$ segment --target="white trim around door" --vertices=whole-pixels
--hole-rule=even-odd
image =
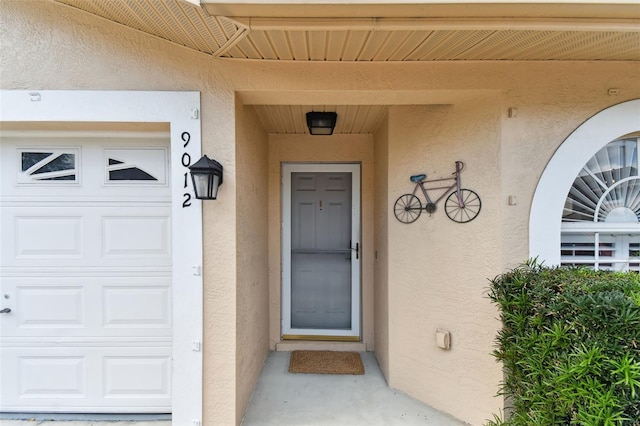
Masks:
[[[172,420],[174,425],[200,425],[202,421],[202,305],[202,202],[195,200],[188,178],[188,166],[201,156],[200,92],[95,91],[37,90],[0,90],[0,107],[3,122],[53,122],[166,123],[170,126],[171,226],[173,317]]]
[[[361,285],[360,281],[361,249],[360,238],[361,226],[361,184],[360,180],[361,168],[360,164],[347,163],[282,163],[282,324],[281,333],[284,339],[302,339],[325,338],[331,340],[361,340]],[[345,247],[346,251],[350,249],[351,267],[350,271],[351,281],[351,301],[350,326],[342,328],[297,328],[292,325],[292,314],[291,310],[292,296],[291,288],[292,278],[292,245],[291,241],[292,233],[292,173],[351,173],[351,247]]]

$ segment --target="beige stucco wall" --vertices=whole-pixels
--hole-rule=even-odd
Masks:
[[[374,296],[373,285],[374,232],[373,209],[374,190],[373,179],[373,139],[371,135],[336,135],[329,137],[294,135],[270,135],[269,142],[269,231],[270,299],[271,311],[270,334],[272,348],[280,341],[281,331],[280,325],[281,313],[281,234],[281,163],[286,162],[348,162],[361,164],[361,248],[362,316],[362,340],[367,346],[367,350],[374,350],[373,301]]]
[[[463,186],[479,193],[483,203],[480,215],[469,223],[459,224],[448,219],[443,210],[443,202],[431,217],[425,212],[414,224],[401,224],[392,215],[389,219],[388,252],[390,364],[389,369],[389,383],[422,400],[428,400],[437,408],[447,412],[455,412],[458,417],[478,425],[487,406],[498,408],[499,402],[494,397],[496,384],[501,378],[500,369],[491,364],[491,358],[480,356],[492,352],[492,340],[498,325],[493,319],[498,315],[483,296],[487,283],[486,279],[502,269],[500,192],[496,184],[500,179],[500,110],[497,96],[489,96],[460,105],[392,107],[389,114],[389,171],[389,188],[388,205],[392,205],[398,196],[413,189],[409,176],[423,172],[432,178],[448,177],[455,169],[454,162],[459,159],[467,164],[461,175]],[[452,348],[447,351],[436,347],[435,333],[438,328],[448,330],[452,337]]]
[[[267,253],[268,241],[267,215],[268,211],[268,193],[265,186],[268,181],[268,171],[266,159],[268,154],[268,137],[264,131],[253,107],[244,106],[238,101],[236,107],[236,205],[251,207],[238,209],[237,214],[236,242],[237,254],[237,278],[236,351],[237,379],[236,396],[236,419],[242,418],[269,349],[269,290]]]
[[[640,96],[640,67],[638,63],[575,62],[339,63],[285,63],[218,60],[52,2],[1,1],[0,87],[6,89],[157,90],[196,90],[202,92],[202,150],[225,165],[225,180],[217,202],[204,203],[204,424],[237,424],[266,345],[252,323],[244,320],[245,313],[254,306],[265,316],[264,292],[253,293],[252,286],[265,290],[259,274],[269,267],[269,335],[271,344],[278,339],[279,287],[279,227],[273,224],[279,210],[279,161],[363,161],[363,214],[363,255],[371,264],[363,269],[365,329],[365,340],[379,350],[378,357],[391,385],[473,424],[479,424],[501,406],[501,399],[494,396],[501,376],[500,367],[490,355],[497,315],[483,294],[488,279],[528,258],[528,215],[536,184],[553,152],[576,127],[605,107]],[[258,154],[237,158],[252,148],[264,149],[265,138],[253,113],[237,109],[234,92],[267,91],[274,100],[295,93],[301,101],[308,90],[332,92],[336,103],[341,102],[340,91],[376,95],[376,102],[408,99],[420,90],[424,105],[400,105],[389,108],[388,121],[372,136],[333,136],[319,141],[298,136],[268,136],[268,155],[262,164]],[[453,223],[440,211],[411,225],[402,225],[390,213],[394,199],[411,188],[408,175],[423,171],[433,176],[451,173],[456,158],[467,162],[463,183],[480,193],[484,208],[475,222],[463,225]],[[251,223],[256,205],[264,195],[253,192],[255,182],[241,182],[253,166],[262,177],[267,170],[269,183],[268,222]],[[261,257],[258,249],[239,255],[254,234],[268,230],[268,253]],[[450,330],[453,337],[451,352],[435,348],[434,335],[437,326]],[[517,107],[517,116],[509,119],[506,114],[508,107]],[[238,132],[236,118],[251,128]],[[256,353],[239,355],[246,343]],[[507,205],[509,194],[517,197],[517,205]],[[619,88],[618,96],[608,96],[608,88]],[[250,224],[246,234],[238,228]]]
[[[374,159],[375,163],[374,182],[375,192],[374,201],[375,205],[374,226],[375,231],[374,238],[375,243],[374,280],[374,325],[376,345],[376,357],[384,375],[388,380],[389,374],[389,283],[388,276],[389,272],[388,263],[388,228],[390,211],[388,201],[388,162],[389,140],[389,122],[387,114],[374,134]]]
[[[236,313],[237,273],[236,226],[235,115],[233,90],[219,75],[208,57],[59,4],[46,1],[4,1],[0,2],[0,23],[3,30],[0,42],[0,88],[5,89],[151,90],[196,90],[201,92],[202,150],[223,164],[225,173],[217,201],[203,203],[204,298],[203,393],[203,421],[205,425],[222,424],[229,425],[238,423],[236,397]]]

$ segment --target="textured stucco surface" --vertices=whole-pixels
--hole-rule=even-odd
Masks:
[[[203,396],[205,403],[203,409],[203,424],[236,424],[236,239],[234,95],[232,90],[217,73],[209,58],[84,13],[47,1],[1,1],[0,6],[0,23],[3,31],[0,40],[0,88],[7,89],[149,90],[201,90],[202,150],[223,164],[225,171],[225,180],[216,202],[203,203],[204,298]]]
[[[266,349],[256,320],[247,321],[246,314],[256,308],[260,319],[268,309],[270,345],[279,337],[279,161],[363,161],[363,274],[364,340],[380,351],[378,355],[390,385],[472,424],[480,424],[503,404],[495,395],[501,375],[500,367],[490,355],[497,323],[495,311],[483,294],[488,279],[528,258],[528,228],[530,204],[539,178],[558,145],[579,125],[605,107],[640,96],[640,64],[595,62],[322,63],[245,62],[217,60],[49,1],[0,1],[0,87],[4,89],[154,90],[196,90],[201,92],[203,151],[224,164],[226,177],[217,202],[204,203],[204,425],[236,424]],[[333,136],[319,140],[296,136],[268,136],[268,155],[263,154],[265,139],[253,114],[237,109],[235,92],[265,92],[275,102],[295,96],[302,105],[308,92],[329,93],[338,104],[341,90],[349,91],[350,100],[377,98],[375,102],[408,99],[421,90],[424,105],[390,106],[387,121],[374,136]],[[484,205],[478,219],[464,226],[450,221],[441,210],[410,225],[399,224],[390,212],[396,197],[412,188],[408,176],[421,171],[433,176],[448,175],[457,159],[467,162],[462,183],[480,194]],[[265,201],[260,182],[245,182],[247,172],[254,168],[261,177],[268,171],[268,208],[255,205]],[[435,328],[447,328],[452,334],[452,349],[444,352],[435,346]],[[253,234],[268,231],[267,245],[262,237],[245,255]],[[268,264],[269,298],[265,303],[263,274]],[[258,213],[268,211],[267,221],[252,222]],[[517,108],[517,117],[507,117],[509,107]],[[507,205],[509,195],[517,196],[517,205]],[[619,88],[617,97],[607,95],[608,88]],[[244,123],[239,133],[236,119]]]
[[[375,163],[374,182],[375,192],[374,201],[375,205],[374,224],[375,233],[374,238],[375,242],[374,285],[374,325],[376,344],[376,356],[382,372],[387,380],[389,376],[389,284],[388,276],[389,272],[388,253],[389,255],[388,240],[389,216],[392,212],[388,207],[388,166],[389,136],[388,113],[374,135],[374,159]]]
[[[237,173],[236,202],[238,206],[246,206],[237,210],[236,246],[237,250],[237,268],[236,361],[237,369],[236,373],[237,387],[236,418],[241,420],[269,350],[269,290],[267,254],[268,234],[268,193],[266,186],[268,179],[268,165],[265,160],[268,154],[268,139],[262,128],[254,108],[243,106],[239,101],[236,105],[236,169]]]
[[[441,203],[431,216],[425,213],[413,224],[401,224],[391,214],[389,220],[389,346],[390,350],[389,381],[391,386],[398,387],[446,412],[454,412],[460,418],[478,425],[483,419],[477,415],[486,407],[499,405],[494,397],[496,385],[501,377],[500,370],[482,355],[492,352],[492,339],[499,324],[491,319],[498,315],[483,296],[487,278],[501,269],[500,206],[494,184],[500,177],[499,146],[499,110],[492,96],[477,102],[462,105],[392,107],[389,114],[389,169],[398,171],[389,175],[389,205],[393,204],[398,196],[414,189],[408,176],[422,172],[433,178],[447,177],[455,170],[454,162],[459,159],[467,164],[461,175],[462,186],[477,191],[483,203],[480,215],[472,222],[459,224],[447,219]],[[452,347],[448,351],[436,347],[435,333],[438,328],[449,330],[452,337]]]

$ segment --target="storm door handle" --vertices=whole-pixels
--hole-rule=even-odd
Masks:
[[[11,312],[11,309],[9,308],[5,308],[1,310],[0,309],[0,314],[9,313]]]
[[[355,251],[356,257],[356,259],[359,259],[359,242],[356,242],[355,247],[351,247],[350,248],[350,249]],[[351,246],[351,244],[349,245]]]

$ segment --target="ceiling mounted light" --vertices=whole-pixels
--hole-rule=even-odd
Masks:
[[[313,111],[306,113],[307,126],[311,135],[331,135],[335,127],[337,119],[337,113],[333,112],[317,112]]]

